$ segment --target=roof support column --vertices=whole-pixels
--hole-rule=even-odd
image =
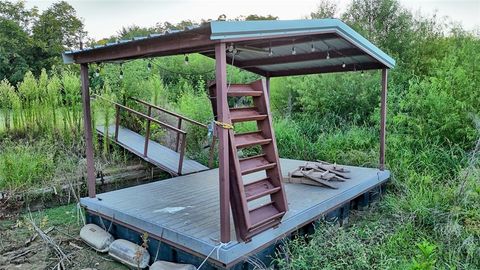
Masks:
[[[80,69],[82,88],[82,102],[84,125],[84,132],[86,148],[87,172],[87,180],[88,196],[93,199],[96,195],[96,187],[95,182],[96,180],[94,162],[94,155],[92,127],[91,114],[90,102],[89,85],[88,68],[88,64],[81,64],[81,71]]]
[[[270,77],[268,76],[265,77],[266,83],[266,88],[268,96],[269,99],[270,97]]]
[[[386,128],[387,106],[387,79],[388,71],[386,68],[382,69],[381,82],[381,99],[380,122],[380,148],[379,165],[379,169],[383,171],[385,168],[385,159],[386,137]]]
[[[220,208],[220,240],[222,243],[226,243],[230,241],[230,189],[229,166],[229,153],[228,130],[223,128],[218,127],[219,151],[219,186]],[[226,47],[225,43],[219,43],[215,45],[216,73],[216,94],[217,118],[219,122],[230,123],[227,106],[227,86],[226,63]]]

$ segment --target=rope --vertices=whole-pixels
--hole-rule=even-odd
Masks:
[[[213,122],[218,126],[224,129],[234,129],[234,126],[231,124],[223,122],[217,121],[214,120]]]
[[[202,267],[207,261],[211,256],[216,249],[217,251],[217,259],[219,259],[219,252],[222,247],[226,246],[231,242],[225,243],[221,243],[221,242],[213,248],[204,260],[199,266],[197,269],[198,270],[200,270]]]

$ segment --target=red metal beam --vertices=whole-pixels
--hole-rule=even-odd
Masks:
[[[368,63],[358,64],[348,64],[343,68],[341,64],[333,66],[317,67],[298,69],[287,70],[275,71],[269,72],[269,76],[272,77],[290,76],[299,75],[315,74],[322,73],[347,72],[345,71],[356,71],[376,69],[380,69],[384,67],[381,63],[369,62]]]
[[[89,89],[88,64],[81,64],[81,69],[80,71],[82,87],[82,102],[84,125],[84,132],[86,148],[87,172],[87,184],[88,194],[90,198],[94,198],[96,195],[96,187],[95,183],[96,179],[94,163],[94,155],[92,125],[91,117],[90,98]]]
[[[383,171],[385,168],[385,159],[386,137],[386,128],[387,106],[387,86],[388,74],[388,70],[384,68],[383,70],[382,68],[381,85],[381,105],[380,118],[381,116],[380,123],[380,146],[379,169]]]
[[[229,166],[228,130],[223,128],[218,127],[219,151],[219,184],[220,206],[220,240],[222,243],[226,243],[230,241],[230,191]],[[227,91],[226,58],[226,47],[225,43],[220,43],[215,46],[216,72],[216,104],[218,117],[218,121],[226,123],[230,123],[227,105]]]
[[[177,34],[173,34],[147,39],[127,42],[116,45],[103,47],[76,53],[73,55],[75,63],[85,63],[100,62],[120,60],[158,56],[174,55],[176,54],[197,52],[202,50],[213,49],[214,45],[219,42],[210,40],[210,28],[201,28],[197,29]]]
[[[346,49],[342,50],[334,51],[333,50],[328,52],[322,51],[306,53],[293,55],[275,56],[249,60],[244,60],[234,65],[240,68],[252,67],[268,65],[285,64],[289,63],[302,62],[316,60],[322,60],[327,58],[327,54],[331,58],[338,58],[354,56],[363,55],[365,54],[360,50],[355,48],[351,49]]]

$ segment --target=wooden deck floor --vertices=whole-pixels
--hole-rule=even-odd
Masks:
[[[210,170],[110,192],[97,195],[97,198],[81,198],[81,205],[94,213],[98,213],[124,223],[162,238],[188,250],[192,250],[198,254],[208,255],[218,243],[220,227],[219,220],[218,169]],[[233,241],[212,254],[212,259],[223,264],[227,265],[246,257],[259,248],[273,242],[309,222],[318,219],[325,213],[355,198],[370,189],[386,181],[390,176],[390,172],[370,168],[350,167],[352,179],[341,184],[337,190],[299,184],[286,184],[285,188],[289,206],[289,210],[278,227],[264,232],[256,236],[248,243]],[[306,161],[281,159],[282,172],[284,176]],[[258,179],[262,172],[249,175],[252,179]],[[258,200],[253,203],[260,204],[262,200]],[[232,236],[236,235],[232,227]]]
[[[174,175],[178,175],[178,167],[180,154],[154,141],[149,140],[148,153],[147,157],[143,156],[145,137],[129,129],[120,126],[119,129],[118,141],[117,143],[126,149],[152,164]],[[185,157],[183,162],[182,175],[208,170],[209,168],[193,160],[188,159]],[[111,125],[108,129],[110,138],[113,139],[115,132],[115,126]],[[97,126],[96,131],[102,135],[106,132],[104,126]]]

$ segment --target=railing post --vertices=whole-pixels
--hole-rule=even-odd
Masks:
[[[182,140],[180,154],[179,158],[178,173],[180,175],[182,174],[182,170],[184,157],[186,144],[186,133],[183,133],[181,134]],[[178,134],[180,134],[179,132]]]
[[[144,147],[144,155],[146,158],[148,153],[148,149],[150,134],[150,130],[151,120],[147,118],[146,133]],[[148,106],[147,116],[151,117],[151,106]]]
[[[115,124],[115,141],[118,142],[119,129],[120,119],[120,106],[119,108],[118,104],[115,104],[116,111]]]
[[[181,133],[177,133],[176,144],[176,150],[174,151],[178,152],[179,150],[180,134]],[[182,123],[182,118],[178,118],[178,122],[177,127],[179,129],[181,129]]]
[[[209,164],[208,162],[209,168],[213,168],[214,157],[214,153],[216,140],[216,135],[213,135],[212,138],[212,142],[210,146],[209,155]]]

